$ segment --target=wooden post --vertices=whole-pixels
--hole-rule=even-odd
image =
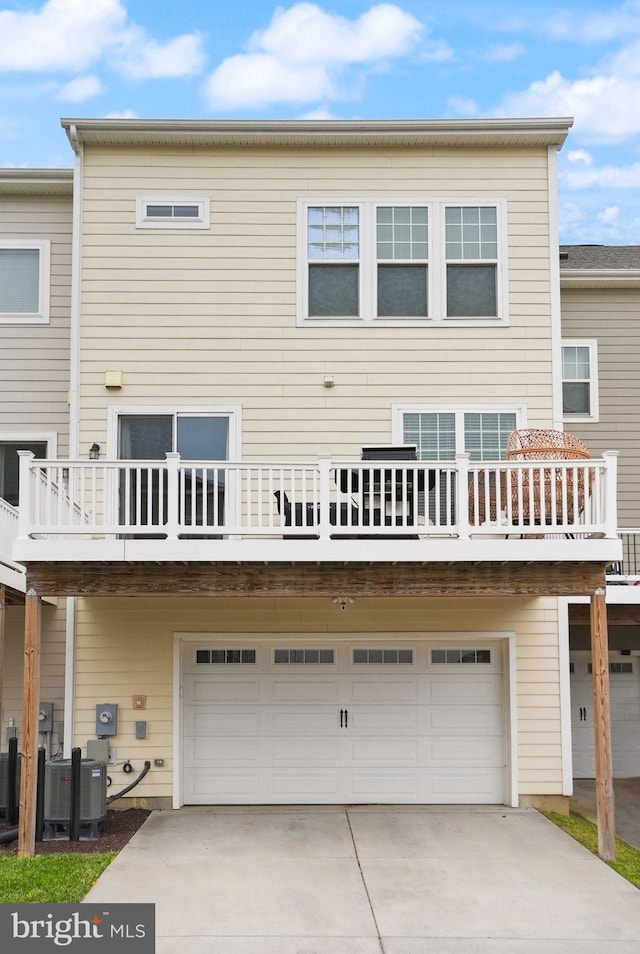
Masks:
[[[22,752],[20,794],[20,811],[18,831],[18,857],[33,857],[35,853],[38,730],[39,726],[38,714],[40,691],[41,611],[41,598],[33,588],[26,592],[25,603],[24,670]]]
[[[610,714],[609,667],[607,618],[604,588],[598,588],[591,597],[590,608],[592,671],[594,714],[596,798],[598,833],[598,854],[604,861],[615,860],[615,833]]]

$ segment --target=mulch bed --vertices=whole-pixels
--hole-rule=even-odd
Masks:
[[[93,839],[86,838],[86,829],[81,829],[81,838],[79,842],[71,842],[68,837],[68,830],[60,833],[51,841],[35,842],[35,855],[66,853],[102,853],[121,850],[141,826],[149,815],[149,810],[138,808],[130,808],[119,811],[111,809],[107,811],[102,832],[99,838]],[[0,844],[0,856],[17,854],[17,839],[8,844]],[[7,825],[4,819],[0,819],[0,833],[12,827]]]

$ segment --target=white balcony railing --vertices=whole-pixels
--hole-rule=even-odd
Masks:
[[[160,461],[35,460],[29,452],[21,452],[19,539],[183,539],[310,538],[323,540],[375,537],[426,539],[433,537],[475,538],[602,537],[616,539],[616,453],[605,453],[602,459],[552,462],[471,462],[464,453],[449,463],[394,461],[338,461],[324,456],[313,462],[276,462],[184,461],[175,453]]]

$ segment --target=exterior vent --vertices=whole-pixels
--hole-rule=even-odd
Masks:
[[[51,837],[55,824],[69,824],[71,803],[71,759],[63,759],[46,763],[45,775],[45,803],[44,807],[45,837]],[[81,763],[81,771],[80,824],[92,826],[92,836],[97,836],[97,827],[106,814],[107,767],[105,762],[84,758]]]

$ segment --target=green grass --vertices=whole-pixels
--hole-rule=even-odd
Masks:
[[[579,814],[572,812],[570,816],[554,812],[544,813],[548,818],[593,853],[597,855],[598,851],[598,835],[596,826]],[[615,871],[632,883],[635,887],[640,888],[640,851],[616,837],[616,860],[612,862],[607,862]]]
[[[115,852],[101,854],[78,854],[42,855],[31,858],[0,857],[0,903],[77,903],[81,901],[101,873],[115,857]]]

